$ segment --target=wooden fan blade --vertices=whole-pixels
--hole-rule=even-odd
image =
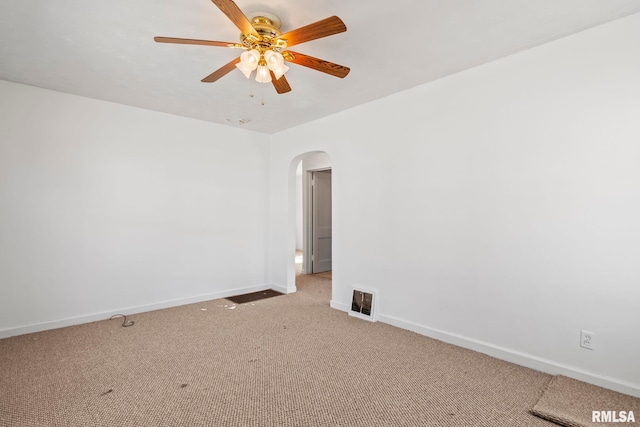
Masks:
[[[343,78],[350,72],[350,68],[327,61],[292,51],[287,51],[282,54],[287,61],[313,69],[322,72],[332,75],[336,77]]]
[[[271,75],[272,83],[278,94],[283,94],[291,91],[291,87],[283,74],[279,79],[276,80],[275,76],[273,72],[274,71],[269,70]]]
[[[216,81],[230,72],[236,68],[235,65],[240,62],[240,58],[238,57],[217,70],[200,81],[207,83],[211,83]]]
[[[347,30],[346,26],[342,20],[336,16],[333,16],[316,22],[281,35],[278,39],[284,39],[288,41],[287,45],[290,46],[329,36],[346,31]]]
[[[181,38],[159,37],[154,37],[154,41],[161,43],[186,44],[195,45],[202,45],[224,47],[236,47],[235,43],[228,42],[212,41],[207,40],[187,39]]]
[[[254,35],[257,39],[261,39],[261,37],[254,28],[249,20],[235,3],[231,0],[212,0],[213,3],[236,25],[245,36],[250,34]]]

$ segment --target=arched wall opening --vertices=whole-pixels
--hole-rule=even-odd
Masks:
[[[296,254],[302,253],[302,266],[297,270],[302,274],[312,274],[311,259],[312,238],[311,221],[312,216],[311,209],[311,177],[314,172],[323,171],[333,171],[333,165],[330,157],[325,151],[310,151],[298,155],[290,162],[288,174],[288,204],[287,245],[287,289],[295,289],[296,273]]]

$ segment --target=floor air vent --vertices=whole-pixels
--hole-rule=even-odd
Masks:
[[[376,300],[375,296],[375,292],[354,288],[351,307],[349,314],[350,315],[371,321],[375,321],[375,304]]]

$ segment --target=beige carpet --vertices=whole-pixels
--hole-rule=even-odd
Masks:
[[[621,422],[592,422],[592,411],[625,411],[625,415],[631,410],[637,421],[622,423],[628,426],[640,426],[640,403],[639,399],[562,376],[555,376],[531,412],[536,415],[566,427],[609,426],[620,426]],[[602,421],[604,417],[598,416],[595,421]]]
[[[332,279],[332,271],[327,271],[329,272],[324,272],[315,274],[315,276],[322,278],[328,279]]]
[[[0,425],[4,427],[110,426],[174,426],[178,427],[229,426],[498,426],[521,427],[554,426],[530,412],[551,380],[551,376],[386,325],[361,320],[329,308],[330,280],[312,276],[299,276],[297,293],[239,305],[223,299],[134,315],[135,326],[122,328],[120,318],[0,340]]]

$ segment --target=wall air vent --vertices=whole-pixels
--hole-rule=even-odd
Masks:
[[[371,321],[376,321],[375,312],[376,295],[375,292],[367,290],[354,288],[352,297],[351,308],[348,315]]]

